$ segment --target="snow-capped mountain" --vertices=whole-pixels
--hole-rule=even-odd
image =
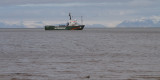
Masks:
[[[133,20],[124,21],[116,26],[119,27],[160,27],[160,21],[159,17],[153,17],[149,18],[144,18]]]
[[[1,22],[0,23],[0,28],[25,28],[26,26],[22,24],[8,24]]]

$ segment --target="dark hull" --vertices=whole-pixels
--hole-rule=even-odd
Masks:
[[[83,29],[85,25],[73,26],[52,26],[48,25],[50,26],[45,26],[45,30],[83,30]]]

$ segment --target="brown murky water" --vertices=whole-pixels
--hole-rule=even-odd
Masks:
[[[80,31],[46,31],[42,29],[0,29],[0,80],[160,80],[160,29],[154,29],[148,29],[87,29]]]

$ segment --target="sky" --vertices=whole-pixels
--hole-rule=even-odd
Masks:
[[[83,16],[84,24],[88,25],[99,24],[103,25],[107,27],[114,27],[122,22],[126,20],[130,20],[153,17],[158,18],[160,17],[160,0],[0,0],[0,23],[3,23],[9,25],[23,25],[29,28],[40,27],[44,25],[53,25],[57,24],[66,23],[69,19],[68,13],[70,12],[74,18],[80,21],[80,16]]]

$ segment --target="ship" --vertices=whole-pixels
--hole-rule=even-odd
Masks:
[[[83,20],[81,15],[81,23],[80,25],[76,19],[72,20],[73,15],[72,17],[70,12],[69,15],[69,21],[64,25],[55,26],[53,25],[47,25],[45,26],[45,30],[83,30],[85,26],[84,24],[83,26]]]

